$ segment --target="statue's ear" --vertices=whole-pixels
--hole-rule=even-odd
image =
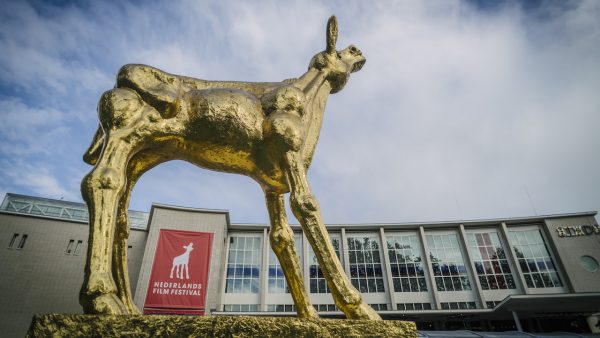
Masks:
[[[332,54],[336,52],[336,43],[338,35],[338,26],[336,17],[333,14],[329,19],[327,24],[326,37],[326,51],[328,54]]]

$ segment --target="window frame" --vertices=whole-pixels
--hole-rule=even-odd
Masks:
[[[223,288],[223,294],[230,295],[259,295],[261,291],[263,277],[262,275],[264,262],[263,261],[264,242],[262,233],[247,233],[242,232],[238,233],[232,233],[228,234],[227,239],[225,262],[225,266]],[[257,279],[258,283],[256,292],[235,292],[235,280],[240,279],[242,280],[242,287],[244,279],[252,279],[255,277],[245,278],[246,277],[237,278],[235,271],[233,277],[229,277],[229,272],[230,264],[234,265],[233,269],[238,269],[237,265],[241,265],[237,261],[237,255],[235,262],[230,263],[231,245],[232,237],[245,238],[258,238],[260,247],[257,250],[259,258],[258,273]],[[234,284],[234,288],[233,292],[227,292],[227,286],[228,282],[231,278]],[[245,264],[242,262],[242,269],[245,269]],[[236,249],[236,255],[237,253],[237,247]],[[246,249],[241,251],[247,251]]]
[[[344,249],[347,254],[347,259],[350,270],[346,272],[351,283],[353,279],[357,279],[357,277],[352,278],[352,266],[360,264],[368,264],[364,262],[360,263],[361,262],[352,263],[351,258],[351,251],[355,251],[357,250],[352,250],[349,242],[350,238],[361,237],[368,237],[376,239],[378,245],[379,261],[381,272],[381,277],[373,277],[376,289],[377,289],[377,279],[382,279],[383,290],[374,292],[363,291],[353,283],[352,284],[362,295],[385,295],[386,300],[388,296],[390,287],[387,282],[387,269],[384,257],[383,245],[381,242],[381,237],[379,232],[346,232],[345,236],[346,238],[346,243],[342,243],[346,246]],[[366,286],[368,291],[369,285],[369,281],[370,275],[365,277],[358,277],[359,281],[358,282],[360,287],[360,279],[366,279]]]
[[[515,223],[513,224],[506,224],[507,238],[511,251],[515,260],[514,265],[523,281],[522,286],[527,289],[527,292],[532,294],[555,293],[560,293],[568,291],[567,281],[550,244],[551,242],[546,234],[544,223],[523,224]],[[522,269],[512,239],[511,231],[530,231],[532,230],[537,230],[540,234],[545,248],[555,268],[555,271],[562,285],[561,286],[545,287],[540,288],[536,287],[529,287],[525,278],[525,274]]]

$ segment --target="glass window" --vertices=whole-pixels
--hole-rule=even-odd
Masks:
[[[224,312],[258,312],[260,307],[256,304],[227,304],[225,305],[224,306]]]
[[[227,268],[226,287],[225,293],[258,293],[259,287],[262,252],[261,248],[262,236],[238,236],[232,235],[230,239]]]
[[[375,311],[379,311],[388,310],[388,304],[369,304]]]
[[[277,257],[272,248],[269,252],[268,279],[268,293],[290,293],[288,285],[284,275],[283,270]],[[294,237],[295,246],[295,250],[300,262],[300,266],[302,269],[302,238],[301,234],[295,234]]]
[[[413,234],[386,234],[388,252],[390,260],[394,291],[397,292],[427,292],[427,287],[426,280],[422,263],[421,248],[417,235]]]
[[[318,311],[340,311],[336,306],[335,304],[313,304],[314,308]]]
[[[398,303],[397,305],[397,309],[402,311],[405,310],[431,310],[432,308],[430,303]]]
[[[7,247],[12,248],[15,242],[19,235],[18,233],[14,233],[10,240],[9,245],[9,246]]]
[[[441,304],[441,308],[444,309],[448,310],[457,309],[475,309],[477,308],[475,302],[442,302]]]
[[[71,239],[68,244],[66,250],[66,254],[71,254],[73,252],[73,248],[74,246],[75,240]]]
[[[26,241],[28,237],[28,236],[29,235],[25,234],[23,235],[22,235],[21,239],[17,247],[17,249],[21,249],[24,248]]]
[[[81,246],[82,246],[82,240],[78,240],[74,250],[74,255],[79,255]],[[128,250],[130,248],[132,248],[132,246],[128,246]]]
[[[435,281],[438,291],[457,291],[472,290],[462,255],[459,246],[456,234],[429,234],[426,235],[430,258]]]
[[[589,272],[594,272],[598,271],[599,266],[598,261],[594,258],[590,256],[586,255],[584,255],[580,257],[580,263],[583,268]]]
[[[296,312],[295,307],[295,305],[291,304],[271,304],[267,305],[267,311],[272,312]]]
[[[350,276],[352,284],[362,293],[372,293],[385,292],[380,250],[379,235],[348,235],[348,249],[350,268]]]
[[[309,244],[308,249],[309,277],[310,283],[310,293],[331,293],[326,283],[326,281],[318,262],[315,254],[313,249]],[[330,239],[336,254],[338,258],[341,261],[340,245],[341,241],[339,234],[330,234]]]
[[[528,288],[536,288],[561,287],[562,283],[559,277],[553,261],[545,244],[539,229],[532,230],[510,230],[509,233],[511,244],[514,249],[525,280]]]
[[[486,232],[471,232],[467,234],[468,247],[475,265],[476,272],[483,290],[500,289],[515,289],[516,285],[512,274],[503,248],[498,235],[496,231],[490,231]]]

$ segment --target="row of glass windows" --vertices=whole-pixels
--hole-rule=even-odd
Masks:
[[[492,309],[497,305],[501,303],[501,301],[486,301],[486,307]]]
[[[442,302],[441,304],[441,308],[444,309],[476,309],[476,303],[474,302]]]
[[[11,237],[8,247],[10,249],[15,248],[19,250],[24,248],[25,244],[27,240],[28,236],[27,234],[23,234],[20,239],[20,241],[16,241],[19,237],[19,233],[14,233]],[[18,245],[14,245],[17,243],[18,242]]]
[[[259,306],[256,304],[228,304],[224,306],[224,312],[255,312],[259,311]],[[442,302],[441,305],[442,309],[476,309],[476,302]],[[397,303],[397,310],[431,310],[432,308],[431,303]],[[274,312],[296,312],[294,304],[267,304],[267,311]],[[339,309],[333,304],[314,304],[313,307],[318,311],[328,312],[339,311]],[[384,310],[388,310],[388,304],[370,304],[370,306],[379,311]],[[487,302],[486,306],[491,309],[501,302]]]
[[[228,312],[259,312],[259,305],[255,304],[228,304],[224,306],[223,311]],[[295,305],[291,304],[267,304],[267,311],[272,312],[295,312],[296,310]],[[313,307],[318,311],[325,312],[329,312],[340,311],[334,304],[313,304]]]
[[[468,231],[467,236],[467,248],[472,259],[479,282],[483,290],[507,289],[516,289],[515,279],[499,236],[496,230]],[[422,246],[418,235],[413,233],[387,233],[386,237],[387,251],[390,263],[390,270],[394,292],[428,292],[428,287],[422,255]],[[433,278],[437,291],[465,291],[473,289],[469,276],[457,234],[449,232],[425,234]],[[514,249],[527,286],[533,288],[561,287],[562,284],[539,229],[519,230],[509,230],[509,240]],[[348,274],[353,285],[362,293],[384,293],[386,289],[379,234],[348,234],[347,239],[347,248],[349,269]],[[262,251],[262,236],[240,235],[231,235],[230,240],[225,293],[258,293],[259,289]],[[269,253],[267,284],[269,293],[289,293],[283,271],[275,254],[271,249]],[[308,245],[308,268],[310,293],[330,293],[313,249]],[[332,245],[338,257],[342,261],[341,240],[340,234],[331,234]],[[295,240],[296,251],[302,263],[302,236],[296,233]]]
[[[400,310],[431,310],[432,308],[431,303],[397,303],[397,309]]]
[[[225,304],[224,307],[223,311],[228,312],[255,312],[259,311],[259,305],[257,304]]]

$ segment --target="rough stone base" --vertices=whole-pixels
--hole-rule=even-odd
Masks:
[[[27,337],[234,337],[238,338],[247,337],[357,337],[416,337],[416,327],[415,322],[397,321],[338,320],[332,319],[304,320],[288,317],[213,316],[209,317],[185,316],[125,316],[48,314],[34,316]]]

